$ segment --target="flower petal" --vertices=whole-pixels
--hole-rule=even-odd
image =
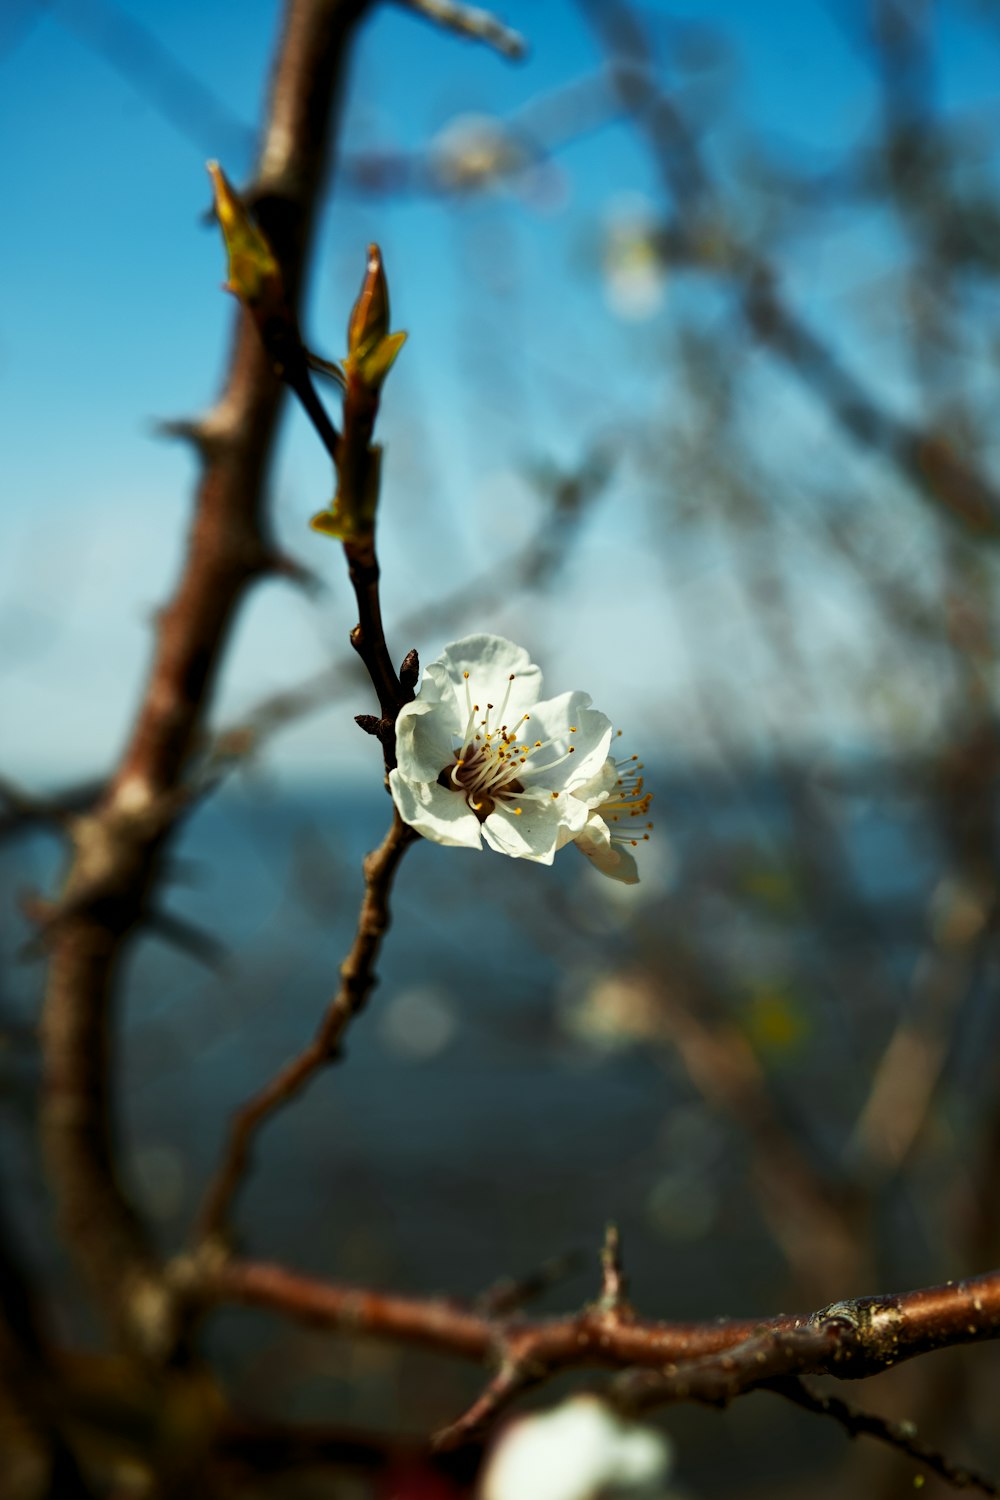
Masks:
[[[478,849],[482,847],[480,824],[463,797],[436,784],[407,779],[397,767],[389,775],[390,787],[394,802],[401,818],[425,837],[437,843]]]
[[[560,832],[567,819],[581,829],[587,815],[584,806],[565,794],[553,799],[547,791],[536,795],[527,792],[514,804],[498,803],[483,825],[483,835],[487,844],[497,852],[516,858],[524,858],[551,865],[556,851],[560,846]],[[514,806],[522,808],[520,814],[515,813]]]
[[[398,767],[405,780],[434,784],[441,771],[453,761],[456,737],[461,735],[464,725],[459,725],[450,705],[426,700],[422,693],[419,698],[404,706],[396,720],[396,742]]]
[[[469,673],[468,684],[476,702],[480,703],[484,711],[487,703],[502,704],[509,691],[504,720],[511,724],[538,701],[543,677],[540,668],[531,661],[527,651],[502,637],[483,634],[467,637],[446,647],[437,662],[428,667],[426,675],[430,677],[436,667],[435,679],[440,685],[442,671],[453,684],[465,726],[465,671]]]
[[[613,758],[608,757],[598,772],[587,781],[573,788],[572,795],[583,802],[590,808],[596,808],[607,799],[616,785],[618,777],[617,765]]]
[[[599,872],[625,884],[635,884],[639,882],[638,868],[634,856],[619,843],[613,843],[607,825],[600,816],[592,813],[585,827],[574,841],[576,846],[591,862]]]
[[[538,753],[537,766],[533,757],[525,768],[524,780],[530,777],[530,784],[543,785],[549,789],[574,788],[588,782],[600,771],[608,757],[612,727],[606,716],[590,707],[591,700],[588,694],[575,690],[536,704],[531,713],[529,741],[554,739],[558,744]],[[546,768],[563,751],[571,746],[574,752],[559,765]],[[570,733],[570,725],[576,725],[576,732]]]

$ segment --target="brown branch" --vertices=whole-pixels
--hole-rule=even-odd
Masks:
[[[482,1434],[495,1418],[523,1392],[546,1378],[550,1372],[545,1360],[540,1360],[531,1344],[519,1344],[499,1329],[494,1343],[502,1355],[497,1372],[469,1408],[457,1419],[434,1435],[434,1448],[441,1451],[458,1448]],[[621,1254],[620,1236],[616,1225],[608,1223],[601,1253],[601,1291],[593,1310],[608,1327],[633,1321],[634,1313],[626,1298],[626,1281]]]
[[[738,1396],[782,1378],[804,1374],[829,1374],[857,1380],[934,1349],[1000,1338],[1000,1272],[988,1275],[899,1295],[861,1298],[835,1303],[806,1318],[778,1318],[762,1322],[749,1337],[729,1346],[720,1356],[709,1355],[666,1361],[659,1371],[625,1375],[617,1388],[618,1402],[631,1412],[674,1401],[693,1401],[722,1406]]]
[[[986,1475],[953,1463],[942,1454],[920,1441],[912,1422],[896,1422],[862,1410],[838,1396],[815,1392],[800,1379],[792,1378],[773,1382],[768,1388],[813,1414],[826,1416],[840,1424],[850,1437],[868,1435],[920,1464],[956,1488],[972,1488],[992,1496],[1000,1495],[1000,1487]]]
[[[454,1451],[483,1437],[496,1418],[522,1394],[546,1378],[547,1372],[544,1366],[532,1364],[530,1360],[513,1359],[508,1357],[475,1400],[461,1416],[436,1432],[433,1438],[433,1449],[438,1452]]]
[[[358,606],[359,622],[351,632],[350,642],[363,662],[377,694],[383,718],[393,725],[403,704],[414,693],[403,693],[389,654],[384,633],[379,592],[380,569],[374,547],[348,545],[344,547],[350,578]],[[386,771],[395,764],[394,737],[386,746]]]
[[[65,834],[74,815],[91,806],[102,789],[99,781],[89,780],[52,795],[42,797],[26,792],[4,777],[0,776],[0,841],[12,837],[29,828],[48,827],[61,834]]]
[[[188,1295],[201,1307],[234,1303],[268,1310],[310,1326],[424,1348],[508,1370],[504,1388],[513,1389],[515,1371],[540,1379],[570,1368],[601,1367],[632,1371],[617,1388],[616,1400],[631,1410],[674,1401],[697,1401],[722,1405],[743,1393],[791,1376],[823,1374],[859,1379],[938,1348],[1000,1339],[1000,1271],[907,1293],[868,1297],[835,1303],[810,1315],[694,1323],[646,1322],[609,1313],[597,1302],[570,1316],[537,1320],[496,1318],[446,1300],[409,1297],[322,1282],[273,1264],[206,1260],[187,1268]],[[491,1386],[490,1406],[496,1406],[497,1389]]]
[[[49,1167],[68,1241],[111,1320],[129,1341],[147,1352],[164,1353],[174,1338],[169,1300],[154,1252],[118,1181],[111,1095],[113,1014],[123,947],[148,907],[171,832],[159,812],[179,786],[197,739],[236,612],[251,584],[269,570],[273,556],[264,514],[264,489],[281,402],[281,388],[249,320],[240,312],[228,374],[220,401],[187,433],[200,455],[201,473],[186,561],[175,595],[160,617],[155,654],[134,729],[112,783],[93,813],[74,826],[74,856],[62,902],[79,906],[53,933],[53,955],[43,1026],[45,1065],[43,1127]],[[297,305],[305,276],[315,211],[326,174],[327,140],[354,29],[366,8],[365,0],[291,0],[287,6],[254,192],[254,209],[277,255],[291,305]]]
[[[312,1041],[300,1054],[288,1061],[270,1081],[238,1111],[232,1123],[223,1160],[208,1189],[199,1220],[200,1237],[207,1238],[225,1233],[232,1205],[250,1162],[250,1152],[257,1132],[268,1117],[296,1097],[318,1071],[337,1059],[340,1042],[351,1020],[362,1009],[376,981],[374,968],[385,932],[390,924],[389,897],[396,872],[403,855],[418,836],[396,815],[380,847],[367,856],[364,863],[365,889],[356,934],[340,970],[341,980]]]

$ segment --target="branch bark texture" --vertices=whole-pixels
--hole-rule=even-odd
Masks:
[[[448,1300],[407,1297],[318,1281],[278,1265],[231,1261],[193,1271],[189,1293],[204,1305],[235,1303],[263,1308],[305,1324],[424,1348],[500,1368],[500,1376],[490,1385],[497,1399],[478,1400],[468,1417],[445,1431],[447,1442],[461,1441],[523,1388],[565,1369],[597,1366],[627,1371],[615,1391],[616,1402],[629,1411],[685,1400],[723,1406],[741,1394],[796,1376],[824,1374],[860,1379],[941,1347],[994,1340],[1000,1337],[1000,1272],[900,1294],[864,1297],[836,1303],[808,1315],[692,1323],[648,1322],[634,1316],[630,1307],[607,1306],[602,1299],[567,1317],[545,1319],[499,1318]]]

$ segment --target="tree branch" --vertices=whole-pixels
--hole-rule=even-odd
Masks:
[[[199,1219],[199,1234],[202,1239],[224,1234],[233,1202],[247,1169],[254,1137],[268,1117],[295,1098],[318,1071],[337,1059],[340,1042],[351,1020],[363,1007],[376,981],[374,966],[390,920],[389,901],[392,884],[401,859],[418,835],[394,813],[393,821],[381,845],[364,861],[365,891],[354,941],[341,966],[341,981],[310,1044],[287,1064],[235,1114],[221,1165],[209,1187]]]
[[[608,51],[612,86],[648,142],[675,216],[667,235],[678,258],[731,278],[738,292],[743,315],[757,337],[819,397],[845,432],[863,447],[880,451],[916,490],[977,535],[994,540],[1000,537],[1000,489],[936,433],[915,427],[885,410],[862,382],[845,370],[827,345],[783,299],[773,267],[729,227],[696,140],[672,98],[654,77],[651,52],[641,21],[629,0],[576,0]]]
[[[487,10],[453,0],[396,0],[396,3],[467,39],[480,42],[492,47],[506,57],[518,59],[524,56],[527,49],[524,39],[519,33],[508,27]]]
[[[1000,1271],[907,1293],[865,1297],[833,1304],[809,1315],[693,1323],[648,1322],[605,1309],[600,1300],[569,1316],[535,1320],[499,1317],[445,1300],[408,1297],[323,1282],[273,1264],[208,1260],[193,1263],[185,1272],[189,1295],[202,1307],[232,1303],[259,1307],[315,1327],[427,1348],[454,1357],[510,1368],[504,1383],[507,1389],[521,1388],[511,1372],[522,1371],[539,1380],[566,1369],[596,1366],[629,1371],[614,1390],[616,1403],[632,1411],[670,1402],[695,1401],[721,1405],[746,1392],[794,1376],[824,1374],[855,1380],[939,1348],[1000,1338]]]
[[[986,1475],[953,1463],[939,1452],[929,1447],[920,1440],[912,1423],[899,1423],[861,1410],[841,1397],[815,1392],[800,1379],[795,1377],[786,1380],[776,1381],[767,1387],[809,1412],[828,1417],[840,1424],[850,1437],[868,1435],[917,1462],[956,1488],[973,1488],[992,1496],[1000,1495],[1000,1488]]]
[[[197,739],[236,611],[252,583],[268,571],[272,557],[262,500],[283,393],[254,329],[240,311],[223,395],[209,414],[190,428],[202,468],[187,556],[175,595],[160,617],[155,655],[132,735],[108,790],[91,815],[77,821],[63,904],[78,906],[53,932],[53,955],[43,1025],[45,1064],[43,1128],[49,1168],[69,1243],[121,1336],[147,1353],[164,1354],[174,1337],[168,1296],[154,1252],[118,1181],[110,1089],[113,1016],[123,947],[149,906],[172,827],[161,811],[177,790]],[[254,192],[255,210],[277,255],[292,306],[300,299],[317,204],[325,180],[328,136],[353,33],[367,0],[291,0],[287,6]]]

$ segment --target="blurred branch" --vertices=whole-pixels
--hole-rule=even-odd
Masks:
[[[526,55],[526,43],[521,35],[501,22],[488,10],[454,0],[395,0],[396,4],[424,17],[464,38],[486,44],[509,58],[518,59]]]
[[[656,987],[654,1024],[660,1040],[675,1048],[690,1078],[712,1111],[733,1121],[747,1142],[752,1181],[764,1218],[802,1293],[827,1296],[856,1283],[865,1272],[868,1253],[862,1228],[866,1211],[863,1198],[844,1184],[829,1182],[809,1157],[800,1131],[783,1119],[763,1069],[747,1035],[721,1009],[706,980],[680,952],[664,956],[664,980]]]
[[[520,1277],[502,1277],[476,1300],[475,1309],[491,1319],[512,1314],[579,1272],[586,1260],[580,1251],[571,1251],[546,1261],[534,1271]]]
[[[62,0],[57,4],[34,0],[35,7],[50,15],[100,57],[174,128],[204,154],[247,155],[254,145],[254,132],[192,71],[171,54],[147,26],[109,0]]]
[[[857,1380],[942,1347],[1000,1339],[1000,1272],[912,1292],[838,1302],[807,1316],[683,1323],[646,1322],[605,1307],[600,1300],[567,1317],[538,1320],[495,1318],[442,1299],[420,1299],[318,1281],[272,1264],[208,1259],[178,1268],[191,1300],[203,1308],[233,1303],[267,1309],[311,1326],[420,1347],[479,1363],[496,1364],[499,1373],[468,1414],[447,1431],[447,1442],[463,1440],[476,1430],[479,1415],[492,1416],[522,1390],[563,1370],[599,1367],[629,1371],[613,1389],[614,1401],[629,1412],[671,1402],[696,1401],[720,1406],[749,1391],[802,1375],[826,1374]]]
[[[232,1204],[248,1166],[252,1143],[258,1130],[269,1116],[297,1096],[318,1070],[337,1059],[341,1041],[350,1022],[363,1007],[376,981],[374,966],[390,920],[389,900],[392,884],[401,859],[418,835],[394,813],[393,822],[381,845],[364,861],[365,891],[354,941],[341,967],[341,982],[310,1045],[285,1065],[235,1116],[221,1164],[209,1187],[199,1221],[200,1237],[209,1238],[225,1233]]]
[[[523,546],[501,565],[495,563],[468,583],[403,615],[394,625],[392,635],[404,638],[457,627],[473,607],[481,614],[501,603],[508,603],[520,593],[534,594],[550,586],[566,563],[585,519],[609,482],[614,465],[609,443],[598,439],[576,469],[551,478],[551,498],[539,523]],[[346,656],[292,687],[267,696],[238,721],[217,731],[207,750],[208,768],[233,768],[241,758],[256,750],[269,736],[346,697],[361,679],[355,664]]]
[[[789,306],[780,292],[776,271],[754,249],[740,240],[727,222],[693,132],[683,118],[675,100],[656,80],[650,47],[640,19],[627,0],[578,0],[578,5],[607,48],[611,80],[621,100],[649,144],[674,213],[674,222],[665,237],[678,259],[731,279],[739,292],[743,315],[760,340],[800,377],[805,387],[820,398],[847,434],[861,446],[882,452],[913,487],[976,534],[993,539],[1000,537],[1000,491],[990,479],[951,448],[943,436],[915,427],[885,411],[863,383],[847,372],[821,338]]]
[[[101,790],[102,783],[91,780],[70,787],[62,792],[43,797],[26,792],[4,777],[0,777],[0,842],[14,836],[31,827],[48,826],[65,833],[74,815],[91,806]]]
[[[240,313],[224,392],[216,406],[189,430],[202,467],[188,552],[175,596],[160,616],[156,651],[133,732],[112,782],[92,814],[75,825],[73,859],[61,901],[74,912],[56,926],[43,1029],[45,1080],[43,1128],[49,1166],[69,1243],[120,1335],[147,1354],[165,1355],[175,1339],[170,1297],[146,1233],[119,1185],[110,1083],[118,971],[126,942],[148,908],[172,831],[162,814],[180,786],[200,728],[236,610],[252,584],[275,566],[262,503],[282,392],[254,329]],[[254,193],[255,210],[279,261],[292,306],[301,295],[318,198],[325,179],[329,130],[353,32],[366,7],[363,0],[291,0],[286,9]]]
[[[611,95],[604,74],[598,72],[533,96],[517,109],[500,117],[475,117],[463,124],[461,116],[449,123],[431,139],[415,147],[406,146],[363,149],[344,156],[343,177],[345,187],[370,196],[394,196],[410,193],[452,198],[474,194],[533,173],[565,147],[614,122],[621,115],[621,107]],[[522,356],[538,363],[537,351],[525,346]]]
[[[965,1467],[956,1465],[920,1440],[912,1423],[894,1421],[863,1411],[840,1397],[814,1392],[799,1378],[777,1380],[768,1387],[803,1409],[815,1414],[829,1417],[840,1425],[850,1437],[868,1435],[905,1456],[914,1460],[956,1488],[976,1489],[990,1496],[1000,1495],[1000,1488],[987,1476]]]
[[[952,954],[931,953],[925,960],[931,969],[911,1011],[901,1016],[883,1051],[873,1075],[870,1089],[855,1125],[850,1150],[859,1156],[862,1172],[882,1178],[900,1170],[913,1149],[926,1122],[954,1040],[954,1026],[959,1003],[973,991],[972,980],[978,969],[975,952]]]

